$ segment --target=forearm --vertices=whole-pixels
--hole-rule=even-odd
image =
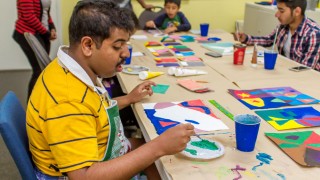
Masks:
[[[189,24],[182,24],[177,27],[177,31],[189,31],[191,29],[191,25]]]
[[[265,47],[269,47],[272,46],[275,36],[276,32],[277,29],[278,31],[278,28],[276,29],[270,34],[266,36],[254,36],[248,35],[248,38],[246,44],[251,45],[253,45],[254,43],[258,43],[257,44]]]
[[[131,100],[130,99],[129,95],[123,95],[125,96],[121,96],[114,98],[113,99],[117,101],[118,105],[118,106],[120,110],[132,104]]]
[[[142,7],[145,8],[146,6],[146,4],[144,0],[137,0]]]

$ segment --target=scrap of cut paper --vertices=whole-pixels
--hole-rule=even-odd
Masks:
[[[193,124],[197,132],[206,131],[223,130],[228,128],[212,111],[212,110],[203,103],[202,100],[189,100],[191,101],[175,102],[168,102],[148,103],[142,104],[142,105],[147,116],[154,126],[158,134],[162,133],[168,129],[182,123],[189,123]]]
[[[312,97],[302,93],[290,87],[276,87],[274,88],[266,88],[246,90],[236,90],[228,89],[229,93],[250,109],[260,109],[277,108],[285,106],[296,106],[301,105],[316,104],[320,101]]]

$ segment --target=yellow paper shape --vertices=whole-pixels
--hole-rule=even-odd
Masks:
[[[251,105],[257,107],[261,107],[265,106],[264,101],[260,98],[250,98],[246,99],[240,99]]]

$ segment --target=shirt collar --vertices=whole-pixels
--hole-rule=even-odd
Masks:
[[[69,56],[66,52],[68,52],[68,46],[60,46],[57,54],[59,64],[67,69],[75,76],[80,80],[87,85],[96,92],[100,94],[101,92],[102,94],[106,93],[106,89],[104,88],[103,87],[100,79],[98,77],[97,80],[96,80],[99,85],[100,86],[95,86],[94,84],[87,73],[86,72],[73,58]]]

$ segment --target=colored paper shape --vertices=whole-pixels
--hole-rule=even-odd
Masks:
[[[156,86],[152,86],[152,89],[154,93],[163,94],[165,94],[169,87],[169,85],[161,84],[157,84]]]
[[[204,43],[200,45],[203,47],[211,51],[217,52],[223,55],[232,55],[233,53],[233,43],[231,42],[218,42],[216,43]]]
[[[152,103],[148,103],[142,104],[143,107],[147,116],[150,120],[154,126],[158,134],[162,133],[168,129],[182,123],[192,123],[195,127],[196,131],[209,131],[227,129],[229,128],[212,112],[210,108],[209,108],[200,100],[189,100],[191,101],[175,102],[168,102]]]
[[[197,66],[205,66],[205,64],[201,61],[182,61],[184,62],[180,62],[182,66],[196,67]]]
[[[181,65],[179,63],[175,63],[166,62],[162,63],[157,63],[156,66],[161,67],[178,67]]]
[[[179,61],[175,58],[154,58],[154,59],[157,63],[172,62],[177,62]]]
[[[290,87],[277,87],[275,88],[266,88],[246,90],[235,90],[229,89],[229,93],[249,108],[252,109],[260,109],[277,108],[285,106],[295,106],[299,105],[316,104],[320,101],[316,99],[300,92]]]
[[[181,43],[177,42],[164,42],[163,44],[166,46],[179,45],[183,45]]]
[[[178,79],[177,82],[179,85],[191,91],[196,92],[200,92],[200,93],[209,91],[208,87],[204,86],[204,85],[197,82],[191,79]]]
[[[303,132],[299,132],[277,133],[265,133],[266,136],[270,139],[292,159],[299,164],[305,166],[320,166],[320,135],[316,133],[313,131],[301,131]]]
[[[191,56],[187,57],[178,57],[179,60],[184,61],[202,61],[202,59],[198,57],[194,56]]]
[[[300,128],[313,127],[320,126],[320,112],[311,107],[299,107],[297,108],[288,108],[284,109],[266,110],[256,111],[254,112],[260,116],[260,117],[266,121],[276,129],[279,130],[283,130]]]

